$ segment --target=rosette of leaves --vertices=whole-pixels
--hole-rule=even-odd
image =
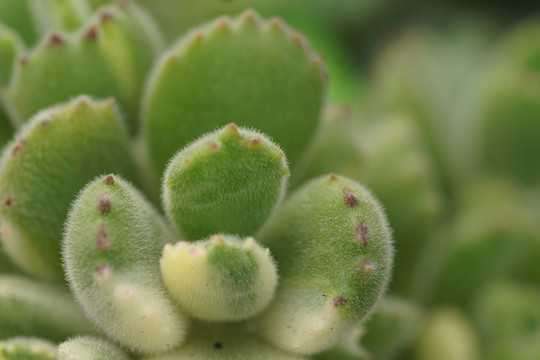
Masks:
[[[1,49],[10,66],[2,68],[3,109],[16,133],[5,148],[0,163],[0,222],[3,247],[15,264],[33,277],[6,275],[0,280],[0,317],[2,342],[0,355],[8,358],[113,359],[243,359],[297,359],[327,350],[368,315],[387,287],[392,265],[392,247],[389,226],[378,202],[362,185],[346,177],[330,174],[313,179],[286,198],[287,179],[302,165],[305,150],[316,135],[328,78],[321,57],[314,53],[306,39],[278,18],[265,20],[250,10],[235,18],[223,17],[193,30],[164,52],[158,29],[145,12],[126,0],[99,9],[92,15],[78,17],[81,1],[51,1],[42,7],[50,20],[47,34],[28,53],[13,30],[14,41]],[[15,14],[36,24],[29,7],[13,8]],[[76,17],[82,26],[59,26]],[[67,279],[76,303],[61,284]],[[14,6],[13,1],[3,0],[2,6]]]

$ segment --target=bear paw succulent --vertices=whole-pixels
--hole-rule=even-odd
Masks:
[[[308,150],[319,129],[327,81],[323,59],[312,50],[305,38],[278,18],[266,20],[250,10],[235,18],[224,17],[193,30],[166,51],[155,24],[142,10],[126,0],[101,8],[92,16],[83,1],[50,1],[40,9],[41,23],[49,33],[27,54],[17,34],[9,30],[11,41],[0,42],[0,56],[13,66],[0,68],[3,106],[2,118],[10,119],[16,135],[5,147],[0,163],[0,223],[3,249],[18,266],[37,280],[21,275],[0,275],[0,336],[0,359],[190,359],[301,359],[330,348],[369,315],[388,285],[393,257],[391,234],[383,209],[367,189],[352,179],[332,174],[318,176],[286,195],[288,179],[305,166]],[[31,0],[27,8],[10,0],[0,0],[0,8],[11,9],[21,22],[36,21]],[[22,37],[31,45],[36,35],[25,33]],[[76,303],[61,282],[66,278]],[[0,27],[2,37],[9,28]]]

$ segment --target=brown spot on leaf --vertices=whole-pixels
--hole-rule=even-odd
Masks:
[[[360,266],[358,270],[359,274],[362,278],[370,274],[374,271],[374,266],[373,262],[369,259],[364,259],[360,265]]]
[[[44,118],[41,122],[41,126],[45,127],[45,126],[49,125],[52,120],[50,117],[48,117]]]
[[[209,145],[209,147],[213,150],[217,150],[218,148],[218,144],[215,142],[211,142]]]
[[[336,180],[337,178],[338,177],[334,174],[330,174],[329,176],[329,180],[332,181]]]
[[[357,221],[355,231],[356,238],[358,242],[362,245],[367,245],[369,242],[370,235],[369,230],[366,223],[359,217],[357,217]]]
[[[107,11],[103,11],[99,14],[100,20],[100,21],[102,24],[107,22],[113,19],[114,19],[114,15]]]
[[[17,156],[18,154],[25,145],[26,143],[26,139],[23,138],[19,140],[19,141],[14,147],[11,152],[12,156]]]
[[[227,30],[230,28],[230,21],[229,17],[221,17],[216,23],[214,28],[216,31],[220,31]]]
[[[107,175],[104,181],[104,182],[106,185],[110,185],[114,184],[115,181],[113,175]]]
[[[83,41],[88,42],[92,42],[97,40],[98,34],[96,26],[90,26],[85,32],[82,37]]]
[[[352,193],[350,189],[346,188],[343,189],[343,194],[344,200],[347,205],[348,206],[352,208],[356,207],[358,204],[358,200],[356,196]]]
[[[346,297],[343,295],[341,295],[336,297],[330,301],[330,304],[336,307],[339,307],[344,305],[347,301]]]
[[[260,139],[258,138],[251,138],[248,143],[249,143],[250,146],[256,146],[260,144]]]
[[[100,197],[99,202],[99,206],[100,213],[101,215],[105,215],[109,213],[111,208],[111,203],[110,198],[108,194],[104,194]]]
[[[96,234],[95,239],[97,248],[101,251],[105,251],[110,247],[110,243],[107,232],[105,230],[103,226],[104,225],[100,225]]]
[[[13,205],[13,199],[11,197],[7,197],[4,202],[5,206],[10,207],[10,209]]]
[[[61,45],[65,43],[65,39],[58,33],[54,32],[52,32],[49,36],[47,43],[47,45]]]
[[[204,33],[200,32],[202,31],[197,31],[194,35],[192,41],[194,43],[199,43],[203,41],[205,37]]]
[[[26,56],[22,55],[24,56],[19,56],[18,59],[18,63],[22,66],[24,66],[28,64],[29,60],[28,56]]]

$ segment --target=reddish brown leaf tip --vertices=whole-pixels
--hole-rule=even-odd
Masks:
[[[366,246],[369,242],[369,236],[370,238],[369,229],[366,223],[359,217],[357,217],[357,221],[355,231],[357,241],[362,245]]]
[[[330,174],[329,176],[329,180],[332,181],[336,180],[337,178],[338,177],[334,174]]]
[[[101,251],[106,251],[110,246],[108,235],[103,226],[104,225],[100,225],[95,238],[97,248]]]
[[[43,119],[40,124],[44,127],[50,124],[52,120],[50,117],[47,117]]]
[[[111,207],[111,203],[110,198],[108,194],[104,194],[100,197],[99,201],[99,205],[98,207],[101,215],[107,215],[110,211]]]
[[[96,41],[98,35],[96,26],[91,26],[85,31],[82,37],[83,41],[87,42],[91,42]]]
[[[50,34],[48,39],[47,41],[47,45],[61,45],[65,43],[65,39],[59,34],[55,32],[54,32]]]
[[[113,19],[114,19],[114,15],[107,11],[103,11],[99,14],[100,20],[100,21],[102,24],[107,22]]]
[[[194,34],[193,39],[193,43],[199,43],[203,41],[205,37],[204,33],[200,31],[198,31]]]
[[[236,124],[232,123],[228,123],[230,124],[226,125],[225,130],[226,130],[225,133],[234,134],[234,135],[239,137],[241,136],[238,128]]]
[[[230,18],[228,17],[222,17],[216,21],[214,28],[214,30],[219,31],[227,30],[230,29],[231,23]]]
[[[276,30],[280,32],[285,32],[285,26],[283,20],[280,18],[275,16],[271,18],[270,18],[269,22],[268,22],[271,29]]]
[[[258,15],[253,10],[249,9],[245,11],[244,12],[241,16],[244,24],[254,25],[258,23],[259,19],[258,20]]]
[[[115,181],[113,175],[107,175],[104,181],[104,182],[106,185],[110,185],[114,184]]]
[[[18,141],[18,142],[14,147],[11,152],[12,156],[17,156],[22,149],[25,145],[26,143],[26,139],[23,138]]]
[[[352,208],[356,207],[358,204],[358,200],[356,196],[352,193],[350,189],[346,188],[343,189],[343,194],[344,200],[347,205],[348,206]]]
[[[334,306],[335,307],[339,307],[344,305],[347,301],[346,297],[342,295],[340,295],[330,301],[330,304]]]
[[[248,142],[250,146],[258,146],[260,143],[260,138],[251,138]]]

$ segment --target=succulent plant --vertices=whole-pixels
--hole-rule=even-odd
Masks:
[[[157,0],[0,0],[0,205],[0,360],[116,360],[239,359],[385,360],[440,359],[537,359],[540,353],[539,300],[540,213],[539,20],[534,18],[508,31],[497,23],[480,22],[454,15],[443,22],[411,6],[397,33],[382,34],[396,25],[397,1],[248,0],[212,2]]]
[[[289,177],[298,179],[309,158],[307,150],[319,135],[328,79],[322,58],[312,50],[306,38],[277,18],[266,20],[250,10],[234,18],[223,17],[193,30],[166,50],[156,25],[143,10],[127,0],[99,8],[92,16],[85,1],[27,1],[0,0],[1,20],[8,25],[0,27],[0,80],[7,139],[12,126],[15,134],[4,149],[0,164],[0,220],[3,249],[26,275],[0,275],[0,338],[0,359],[188,359],[300,359],[330,349],[369,316],[389,284],[393,258],[392,234],[380,203],[363,185],[330,169],[312,180],[297,180],[292,195],[286,195]],[[19,35],[6,26],[26,30]],[[67,279],[73,298],[62,283]]]

